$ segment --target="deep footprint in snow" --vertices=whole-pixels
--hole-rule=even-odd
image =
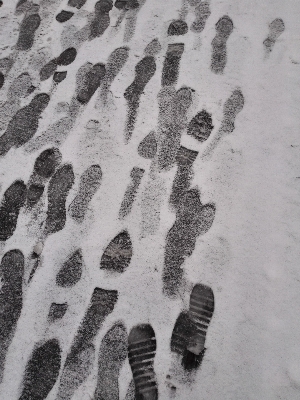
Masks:
[[[100,346],[98,362],[98,377],[97,384],[94,396],[94,399],[114,400],[119,399],[119,376],[120,370],[127,356],[127,349],[128,345],[126,329],[122,322],[117,322],[105,335]]]
[[[57,400],[64,400],[71,399],[74,393],[78,388],[88,377],[92,370],[95,357],[95,348],[93,342],[106,317],[113,311],[118,298],[118,292],[113,290],[106,290],[99,288],[95,288],[88,308],[77,332],[67,356],[61,377],[58,393]]]
[[[51,179],[49,183],[48,192],[48,204],[47,217],[45,227],[45,232],[48,234],[54,233],[60,231],[65,226],[66,220],[66,200],[70,190],[74,183],[74,175],[72,166],[69,164],[65,164],[55,172]]]
[[[20,180],[13,183],[4,193],[3,198],[0,205],[0,241],[5,241],[10,238],[13,234],[16,228],[19,214],[21,208],[24,204],[26,199],[26,186],[24,182]]]
[[[130,212],[132,208],[138,189],[145,171],[143,169],[136,167],[134,167],[131,171],[130,175],[131,179],[131,181],[126,190],[119,212],[119,218],[122,219],[126,217]]]
[[[216,210],[214,204],[207,204],[203,205],[200,200],[200,195],[197,189],[190,189],[184,194],[176,211],[176,219],[174,224],[167,234],[164,259],[163,278],[163,292],[167,297],[174,298],[178,296],[184,273],[182,266],[186,258],[192,255],[195,248],[197,238],[201,235],[205,234],[210,228],[214,220]]]
[[[268,54],[272,51],[275,44],[280,35],[284,32],[285,28],[285,27],[284,23],[282,19],[277,18],[271,22],[269,26],[269,33],[268,37],[264,40],[263,45],[264,45],[266,54]]]
[[[52,389],[58,377],[61,364],[61,351],[59,343],[57,339],[51,339],[44,344],[34,349],[26,366],[23,383],[22,393],[18,400],[45,400]]]
[[[130,365],[132,370],[135,387],[135,400],[158,400],[158,393],[156,377],[154,370],[154,360],[156,352],[156,342],[155,333],[151,325],[147,324],[137,325],[131,329],[128,339],[128,356]]]
[[[83,221],[89,204],[92,198],[100,187],[102,177],[102,173],[101,169],[99,165],[92,165],[81,175],[78,193],[75,198],[70,205],[68,211],[71,217],[80,223]]]
[[[125,131],[125,140],[127,143],[130,139],[133,133],[137,117],[139,107],[140,99],[144,91],[146,86],[155,73],[156,69],[156,64],[154,56],[146,56],[140,61],[138,63],[135,68],[135,77],[133,83],[125,90],[124,97],[127,102],[128,112]]]
[[[21,50],[23,51],[31,49],[33,45],[36,31],[40,25],[41,21],[39,14],[30,14],[32,15],[25,16],[20,26],[18,41],[17,40],[16,48],[17,50]]]
[[[42,113],[45,109],[49,103],[50,99],[49,95],[45,93],[40,93],[34,97],[30,104],[20,109],[13,117],[10,121],[6,130],[4,134],[0,138],[0,156],[5,154],[13,147],[20,147],[29,141],[35,134],[38,128],[40,118]]]
[[[100,269],[104,269],[112,272],[116,272],[120,273],[124,272],[129,265],[131,260],[132,254],[132,243],[129,235],[127,231],[123,231],[117,235],[109,244],[106,248],[102,256],[100,264]]]
[[[226,65],[227,61],[227,41],[229,37],[233,30],[233,23],[231,19],[227,16],[223,16],[216,24],[216,35],[212,42],[212,47],[211,70],[216,74],[222,74]]]
[[[71,287],[78,283],[82,275],[83,262],[83,258],[81,248],[72,253],[69,257],[64,263],[62,267],[58,273],[56,277],[56,285],[63,287]]]
[[[5,359],[7,351],[12,339],[16,326],[16,325],[21,313],[23,302],[22,290],[24,270],[24,256],[20,250],[12,250],[5,253],[1,261],[0,270],[1,291],[0,292],[0,382],[2,381]]]
[[[214,295],[212,290],[210,287],[200,284],[196,284],[193,289],[190,298],[189,312],[182,312],[177,319],[172,333],[171,344],[171,351],[181,356],[181,364],[185,370],[191,371],[198,368],[201,364],[205,351],[205,341],[207,332],[214,310]]]

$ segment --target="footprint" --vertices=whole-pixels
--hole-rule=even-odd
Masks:
[[[80,9],[84,4],[85,6],[85,4],[87,0],[68,0],[68,6],[74,7],[78,9]]]
[[[109,244],[106,248],[102,256],[100,264],[100,269],[104,269],[120,273],[124,272],[129,265],[131,260],[132,254],[132,243],[129,235],[127,231],[123,231],[117,235]]]
[[[118,297],[118,292],[113,290],[108,291],[100,288],[95,288],[88,308],[75,337],[70,350],[67,356],[61,377],[58,393],[57,400],[64,400],[71,399],[74,393],[78,388],[87,378],[92,371],[95,355],[95,347],[92,343],[106,317],[112,312],[117,301]]]
[[[48,191],[48,206],[47,217],[45,227],[45,232],[48,234],[54,233],[60,231],[65,226],[66,218],[66,200],[70,190],[74,183],[74,175],[72,166],[70,164],[66,164],[57,170],[51,179],[49,184]]]
[[[198,152],[186,148],[181,146],[177,154],[176,161],[177,165],[177,169],[175,177],[173,183],[170,198],[170,204],[176,209],[179,205],[182,198],[185,192],[189,189],[191,180],[193,176],[192,170],[192,166],[198,154]]]
[[[62,156],[60,150],[54,147],[45,150],[38,156],[35,162],[34,167],[34,173],[35,173],[44,178],[49,179],[54,173],[56,169],[60,164],[62,160]]]
[[[209,2],[206,1],[202,1],[196,6],[195,11],[196,18],[191,27],[191,31],[199,33],[204,30],[205,26],[207,20],[211,14],[209,3]]]
[[[202,110],[193,117],[188,126],[187,133],[188,135],[192,136],[199,141],[202,142],[206,141],[209,137],[213,129],[212,120],[211,114],[210,114],[204,110]]]
[[[53,80],[55,83],[59,83],[63,81],[67,76],[67,71],[62,71],[60,72],[55,72],[53,76]]]
[[[90,26],[90,33],[89,40],[91,40],[102,35],[109,26],[110,22],[109,12],[112,10],[113,6],[113,1],[111,0],[100,0],[96,2],[95,7],[95,16]]]
[[[211,204],[202,205],[200,199],[200,195],[197,189],[191,189],[186,192],[182,198],[176,212],[176,219],[174,224],[168,233],[166,239],[163,275],[163,291],[166,296],[172,298],[177,298],[184,272],[182,266],[186,258],[192,255],[195,247],[198,236],[205,234],[210,228],[214,220],[215,214],[215,206]]]
[[[192,103],[192,89],[184,87],[175,92],[168,92],[172,95],[170,97],[163,91],[160,92],[159,104],[160,114],[159,128],[158,130],[159,134],[157,158],[159,170],[167,170],[175,163],[177,153],[180,147],[181,136],[187,125],[187,112]],[[166,108],[164,107],[165,103],[168,103]],[[169,122],[171,118],[172,123]]]
[[[201,157],[204,159],[211,155],[213,151],[222,137],[234,131],[235,126],[234,124],[237,114],[243,110],[244,104],[244,97],[240,89],[235,89],[232,93],[230,97],[226,100],[223,109],[223,118],[221,126],[215,136],[212,137],[212,139],[205,150],[203,152]]]
[[[269,26],[269,33],[268,37],[264,40],[263,45],[264,45],[266,54],[268,54],[272,51],[275,44],[280,35],[284,32],[285,28],[285,27],[284,23],[282,19],[277,18],[271,22]]]
[[[24,18],[20,26],[19,35],[18,40],[16,45],[16,49],[19,50],[25,51],[31,49],[33,45],[36,31],[40,25],[41,21],[39,14],[30,14]]]
[[[38,202],[42,196],[44,192],[44,185],[40,184],[30,184],[30,185],[27,190],[27,201],[26,206],[29,208],[33,208]]]
[[[163,64],[162,79],[162,86],[171,86],[176,84],[178,79],[181,59],[184,49],[184,43],[176,43],[174,44],[169,44],[168,47],[166,56]]]
[[[17,148],[23,145],[29,141],[35,134],[38,128],[40,118],[42,113],[45,109],[49,103],[50,99],[49,95],[45,93],[40,93],[34,97],[30,104],[20,109],[13,117],[9,123],[7,129],[4,134],[0,138],[0,155],[4,155],[13,147]]]
[[[56,284],[61,287],[71,287],[78,283],[82,275],[83,262],[83,258],[81,249],[78,249],[71,255],[63,265],[56,277]]]
[[[1,72],[0,73],[0,89],[3,87],[5,80],[4,74]]]
[[[191,371],[200,367],[205,351],[205,341],[208,327],[214,312],[214,295],[212,289],[207,286],[200,284],[196,284],[193,289],[190,298],[189,312],[182,312],[179,316],[176,322],[172,333],[171,344],[171,351],[176,353],[181,356],[181,363],[185,370]]]
[[[155,157],[157,150],[157,143],[155,133],[154,131],[151,131],[140,143],[138,147],[138,154],[142,157],[148,159],[152,159]]]
[[[18,218],[21,207],[24,205],[26,197],[26,186],[23,181],[17,179],[5,192],[2,201],[0,205],[0,240],[5,241],[10,238],[13,234],[16,228]]]
[[[127,61],[129,56],[129,47],[121,47],[114,50],[110,55],[106,64],[106,74],[103,80],[103,84],[101,85],[101,89],[100,96],[105,105],[107,99],[107,95],[109,90],[112,83],[123,67]]]
[[[96,63],[98,64],[94,64],[92,68],[87,72],[84,78],[84,80],[78,92],[77,99],[81,104],[87,104],[90,100],[91,98],[99,87],[106,73],[105,65],[101,63]]]
[[[67,21],[72,18],[72,17],[74,14],[73,12],[69,11],[62,10],[59,14],[56,15],[56,20],[61,23],[63,23]]]
[[[99,165],[91,165],[82,175],[80,181],[78,193],[75,198],[70,205],[68,210],[71,217],[80,223],[83,221],[89,204],[92,198],[100,187],[102,177],[102,173],[101,169]]]
[[[103,339],[100,346],[98,362],[98,375],[97,384],[94,396],[94,399],[117,400],[119,399],[119,376],[120,370],[127,356],[127,349],[128,345],[126,329],[122,322],[117,322],[106,334]]]
[[[154,75],[156,70],[156,64],[154,56],[146,56],[136,65],[135,70],[135,77],[133,83],[125,90],[124,97],[126,99],[128,108],[128,114],[126,123],[125,136],[125,141],[128,142],[132,135],[135,126],[140,99],[144,91],[147,84]]]
[[[74,47],[70,47],[63,51],[58,57],[51,60],[46,64],[44,65],[40,71],[40,80],[43,81],[48,79],[53,75],[57,68],[57,66],[66,66],[71,64],[75,60],[77,55],[77,51]],[[66,76],[67,72],[59,72],[58,75],[64,74],[66,78]]]
[[[41,346],[34,349],[30,359],[27,363],[23,380],[23,386],[21,395],[18,400],[45,400],[52,389],[58,377],[61,363],[61,351],[59,343],[57,339],[51,339]]]
[[[134,167],[131,171],[130,175],[131,177],[131,182],[128,186],[124,195],[124,196],[119,212],[119,219],[123,219],[129,214],[131,210],[140,184],[145,171],[143,169],[136,167]]]
[[[24,256],[20,250],[11,250],[4,254],[0,267],[0,281],[1,285],[0,298],[0,382],[2,381],[5,359],[8,348],[10,344],[19,318],[21,313],[23,301],[22,296],[22,289],[24,270]]]
[[[68,306],[68,304],[66,303],[58,304],[60,303],[52,303],[49,310],[48,317],[48,319],[47,317],[49,323],[52,323],[58,320],[63,318],[67,310]]]
[[[222,74],[226,65],[227,61],[227,54],[226,43],[229,37],[233,30],[233,23],[231,19],[227,16],[223,16],[216,24],[216,35],[212,42],[212,49],[211,70],[216,74]]]
[[[171,36],[176,36],[185,35],[188,31],[188,27],[185,21],[181,20],[174,20],[169,26],[168,31],[168,35]]]
[[[157,383],[154,368],[154,359],[156,352],[156,340],[153,328],[148,324],[134,326],[131,330],[128,339],[128,352],[129,362],[132,370],[135,387],[135,400],[158,400],[158,394]]]

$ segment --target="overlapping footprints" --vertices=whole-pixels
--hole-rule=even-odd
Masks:
[[[180,356],[181,364],[185,370],[191,371],[191,370],[196,369],[200,366],[205,352],[205,341],[208,327],[214,312],[214,295],[212,290],[210,287],[200,284],[194,285],[194,287],[190,296],[190,301],[189,310],[180,314],[176,321],[172,334],[170,347],[172,351]]]
[[[4,156],[12,147],[20,147],[29,141],[35,134],[38,128],[39,120],[41,117],[43,112],[47,106],[50,100],[49,94],[44,93],[40,93],[33,98],[30,104],[20,109],[13,117],[9,123],[7,128],[4,134],[0,138],[0,156]]]
[[[214,204],[207,204],[203,205],[200,200],[200,194],[197,189],[191,189],[186,191],[180,200],[178,208],[176,210],[176,218],[175,222],[167,234],[165,247],[163,277],[163,290],[165,295],[170,298],[175,298],[179,295],[184,273],[182,266],[186,258],[190,256],[194,250],[198,236],[205,234],[210,228],[214,220],[216,209]]]
[[[105,319],[113,310],[118,298],[118,292],[113,290],[106,290],[96,287],[93,292],[90,303],[78,330],[73,341],[71,348],[68,353],[61,376],[57,399],[64,400],[71,399],[75,391],[87,378],[91,372],[95,355],[95,351],[94,340],[99,330]]]

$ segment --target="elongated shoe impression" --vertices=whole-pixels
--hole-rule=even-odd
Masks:
[[[105,335],[100,346],[98,364],[98,378],[96,390],[94,396],[94,400],[115,400],[119,399],[119,376],[120,370],[127,356],[127,348],[128,346],[126,329],[122,322],[117,322]]]
[[[176,353],[182,356],[181,363],[185,370],[191,371],[191,370],[196,369],[200,366],[205,352],[205,341],[208,327],[214,312],[214,295],[212,289],[207,286],[200,284],[196,284],[193,289],[190,298],[189,312],[182,312],[179,316],[174,327],[171,340],[171,351]]]
[[[135,387],[135,400],[158,400],[158,394],[157,383],[153,365],[156,351],[156,342],[155,333],[150,324],[143,324],[133,327],[129,335],[128,342],[128,352],[129,362],[132,370]]]
[[[5,192],[0,206],[0,241],[5,241],[11,237],[15,231],[19,214],[21,208],[24,204],[26,197],[26,186],[23,181],[19,180],[13,183]]]
[[[22,393],[18,400],[45,400],[53,387],[58,377],[61,363],[61,351],[59,343],[57,339],[52,339],[34,350],[29,361],[28,362],[25,371],[25,375],[23,381],[23,386]]]

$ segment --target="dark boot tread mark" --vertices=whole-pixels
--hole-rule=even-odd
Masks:
[[[55,83],[59,83],[63,81],[67,76],[67,71],[62,71],[60,72],[55,72],[53,78],[53,80]]]
[[[90,26],[90,40],[101,36],[109,26],[110,22],[109,12],[110,12],[113,7],[113,1],[111,0],[99,0],[95,5],[95,17]]]
[[[142,157],[148,159],[152,159],[155,157],[157,150],[157,143],[154,130],[153,132],[152,130],[140,143],[138,147],[138,154]]]
[[[186,34],[188,31],[188,27],[185,21],[179,20],[174,20],[169,26],[168,31],[168,35],[170,36],[175,35],[177,36]]]
[[[211,13],[209,5],[209,3],[205,1],[203,1],[196,7],[195,11],[196,19],[193,23],[191,27],[191,30],[198,33],[202,32],[204,30],[206,22]]]
[[[34,207],[38,202],[43,194],[44,190],[44,186],[40,184],[31,184],[28,189],[27,192],[27,206],[30,207]]]
[[[130,213],[139,187],[143,176],[145,171],[143,169],[136,167],[134,167],[131,171],[130,175],[131,177],[131,182],[128,186],[124,195],[124,197],[120,207],[119,216],[120,219],[124,218]]]
[[[129,265],[131,260],[132,254],[132,243],[128,231],[123,231],[117,235],[109,244],[105,250],[102,256],[100,264],[100,269],[104,269],[120,273],[124,272]]]
[[[132,371],[135,385],[136,397],[138,399],[143,399],[143,394],[149,392],[151,400],[155,400],[158,398],[157,385],[155,374],[153,367],[154,359],[156,351],[156,341],[153,329],[150,325],[140,325],[133,327],[129,335],[128,342],[128,353],[129,361]]]
[[[212,42],[212,51],[211,68],[212,72],[218,74],[222,74],[226,65],[227,61],[227,57],[226,42],[233,30],[233,23],[231,19],[227,16],[222,16],[224,17],[220,18],[216,25],[216,35]]]
[[[85,4],[87,0],[69,0],[68,3],[68,5],[72,7],[77,7],[75,8],[79,9]]]

